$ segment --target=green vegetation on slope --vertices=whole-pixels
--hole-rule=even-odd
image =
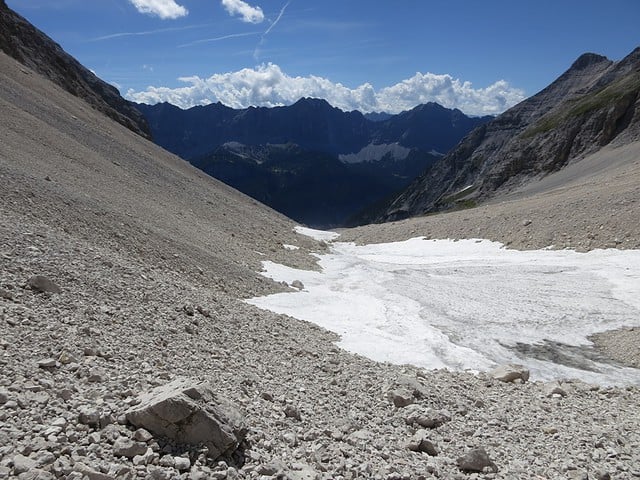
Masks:
[[[521,136],[526,139],[531,138],[539,134],[544,133],[556,128],[563,122],[570,119],[583,116],[593,111],[601,109],[610,105],[615,105],[626,97],[637,96],[640,91],[640,72],[635,72],[603,88],[594,94],[589,94],[577,99],[568,100],[561,109],[556,109],[544,116],[533,125],[523,132]]]

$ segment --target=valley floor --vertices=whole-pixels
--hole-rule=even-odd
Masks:
[[[251,299],[250,303],[265,309],[315,323],[341,336],[340,347],[375,360],[401,364],[408,363],[428,369],[443,368],[458,370],[486,371],[507,363],[523,364],[529,369],[533,380],[553,380],[571,378],[602,385],[640,385],[640,372],[635,368],[625,368],[593,348],[588,337],[618,328],[625,332],[640,330],[640,250],[607,249],[581,253],[570,250],[537,250],[521,251],[503,248],[501,244],[484,240],[425,240],[419,237],[401,242],[363,245],[333,241],[330,253],[319,256],[320,272],[290,268],[266,261],[264,276],[291,284],[302,281],[301,291],[280,293]],[[616,343],[614,351],[638,355],[639,347],[629,342],[626,350]]]
[[[206,284],[192,274],[154,264],[119,249],[77,238],[58,228],[3,208],[0,224],[2,267],[0,409],[0,477],[80,479],[88,466],[92,478],[259,478],[324,479],[504,478],[633,478],[640,475],[639,396],[636,388],[603,388],[579,382],[506,384],[481,375],[377,363],[336,348],[337,337],[311,324],[258,310],[225,293],[225,284]],[[197,451],[171,450],[150,441],[153,453],[144,460],[115,456],[114,440],[134,434],[121,417],[139,393],[178,377],[212,380],[217,390],[243,411],[250,426],[244,464],[211,462]],[[485,448],[498,468],[498,473],[469,474],[459,471],[455,460],[476,446]],[[61,294],[37,294],[23,287],[33,273],[45,273],[61,285]],[[438,456],[408,450],[407,444],[416,433],[426,436],[438,449]],[[101,429],[81,423],[81,412],[95,412],[112,423]],[[167,455],[189,456],[191,466],[188,472],[168,466]],[[428,430],[416,423],[420,417],[444,419],[442,425]],[[51,368],[38,365],[49,358],[61,361]],[[299,419],[284,414],[289,406],[299,413]]]
[[[640,393],[637,388],[600,387],[580,382],[506,384],[486,376],[375,362],[336,347],[337,337],[313,324],[262,311],[242,299],[285,290],[284,286],[257,275],[262,260],[315,269],[311,252],[326,251],[326,246],[294,233],[292,222],[230,190],[109,120],[0,54],[0,231],[0,478],[65,479],[309,479],[532,478],[536,479],[639,478],[640,470]],[[559,192],[560,197],[501,204],[453,214],[343,232],[343,238],[361,241],[398,240],[420,235],[447,238],[484,237],[530,248],[549,244],[591,247],[612,242],[621,247],[638,248],[638,181],[622,168],[616,193],[594,183],[592,197]],[[179,377],[207,380],[245,415],[249,429],[243,459],[208,460],[198,448],[186,449],[150,438],[144,456],[120,455],[115,446],[135,436],[123,415],[141,393]],[[496,473],[469,473],[460,471],[456,459],[482,446],[496,465]],[[38,293],[26,286],[33,275],[44,275],[60,286],[60,293]],[[411,439],[415,450],[428,439],[439,455],[409,449]],[[603,208],[586,208],[601,195]]]

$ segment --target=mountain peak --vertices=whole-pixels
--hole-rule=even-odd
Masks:
[[[311,97],[302,97],[291,106],[300,106],[307,105],[316,108],[334,108],[327,100],[319,98]]]
[[[597,54],[593,53],[584,53],[574,61],[569,70],[569,71],[576,70],[583,70],[593,65],[605,62],[611,63],[607,57]]]

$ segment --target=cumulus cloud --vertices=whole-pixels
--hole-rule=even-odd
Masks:
[[[259,6],[255,7],[250,6],[250,5],[242,0],[222,0],[221,3],[230,15],[236,15],[240,16],[242,21],[244,22],[256,24],[264,21],[264,14],[262,10]]]
[[[271,107],[293,104],[302,97],[324,98],[334,106],[346,111],[357,110],[363,112],[384,111],[390,113],[397,113],[427,102],[436,102],[448,108],[457,108],[470,115],[498,114],[526,98],[524,92],[511,86],[505,80],[500,80],[485,88],[474,88],[471,83],[454,78],[447,74],[419,73],[394,85],[377,90],[367,82],[353,89],[325,78],[311,75],[304,77],[286,75],[277,64],[267,63],[253,69],[246,68],[239,71],[213,75],[207,79],[194,76],[179,78],[186,85],[176,88],[150,86],[144,91],[128,90],[126,97],[133,101],[150,104],[168,102],[183,108],[219,102],[234,108],[245,108],[251,106],[262,106]]]
[[[129,0],[140,13],[157,16],[163,19],[174,19],[188,15],[188,10],[184,7],[176,3],[175,0]]]

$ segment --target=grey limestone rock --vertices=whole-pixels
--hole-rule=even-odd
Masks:
[[[435,410],[430,408],[424,409],[415,408],[405,418],[406,423],[410,425],[413,424],[417,424],[425,428],[437,428],[441,426],[445,423],[451,421],[451,414],[445,410]]]
[[[81,462],[76,462],[74,466],[74,471],[89,479],[90,480],[115,480],[114,476],[102,473],[93,469]]]
[[[295,419],[299,421],[301,420],[301,415],[299,410],[295,407],[291,405],[287,405],[284,410],[285,417]]]
[[[553,381],[545,384],[544,389],[544,395],[548,397],[552,396],[557,395],[564,397],[567,395],[567,391],[561,386],[559,382]]]
[[[138,455],[144,455],[147,451],[147,445],[141,442],[137,442],[127,438],[121,437],[116,440],[113,445],[114,455],[118,457],[124,456],[122,457],[132,458]]]
[[[528,381],[530,374],[529,370],[524,367],[525,366],[514,364],[509,364],[505,365],[501,365],[489,373],[494,378],[500,381],[508,383],[513,382],[517,380],[524,382]]]
[[[78,416],[78,419],[81,424],[92,426],[98,426],[100,422],[100,412],[93,408],[85,406],[80,409]]]
[[[489,468],[494,472],[498,471],[497,465],[493,462],[484,448],[480,447],[471,450],[461,457],[457,459],[457,464],[460,470],[468,472],[483,472],[485,468]]]
[[[426,453],[431,456],[437,456],[439,452],[437,448],[433,442],[429,439],[427,430],[421,429],[416,432],[407,444],[407,448],[412,451],[417,452]]]
[[[190,458],[182,457],[175,457],[174,462],[175,468],[179,471],[188,471],[191,467],[191,463],[189,459]]]
[[[139,428],[134,432],[133,436],[134,440],[141,442],[147,443],[148,442],[153,438],[152,434],[143,428]]]
[[[35,469],[37,465],[35,460],[20,454],[19,454],[14,457],[13,461],[14,465],[14,473],[17,475]]]
[[[34,275],[28,279],[27,284],[32,290],[41,293],[61,293],[62,291],[58,285],[48,278],[44,276],[40,275]]]
[[[242,441],[247,431],[243,418],[239,412],[228,402],[217,395],[210,384],[183,379],[177,379],[170,383],[156,388],[139,396],[139,403],[126,412],[127,419],[131,424],[145,429],[154,434],[160,435],[184,444],[204,444],[208,449],[208,455],[213,458],[232,453]]]
[[[407,390],[403,389],[401,389],[390,392],[390,396],[393,403],[395,407],[400,408],[408,406],[414,402],[413,394]]]

